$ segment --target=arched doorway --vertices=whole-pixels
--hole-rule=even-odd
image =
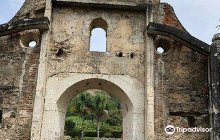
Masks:
[[[144,87],[142,83],[135,79],[128,76],[122,76],[91,74],[74,74],[65,78],[60,78],[61,76],[57,77],[53,77],[48,80],[47,92],[45,100],[45,106],[44,110],[42,127],[41,132],[41,139],[62,139],[64,134],[65,114],[68,106],[73,97],[75,97],[79,93],[86,90],[91,89],[98,89],[106,91],[116,98],[119,102],[121,106],[123,118],[123,135],[124,139],[129,140],[144,140]]]

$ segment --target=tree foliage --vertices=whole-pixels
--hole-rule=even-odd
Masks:
[[[71,136],[75,135],[73,134],[73,130],[74,130],[76,125],[75,122],[70,119],[66,119],[65,122],[65,133],[70,136]]]
[[[85,116],[87,113],[88,115],[93,105],[92,104],[92,97],[89,93],[83,92],[84,93],[80,94],[74,98],[72,102],[73,102],[72,105],[69,110],[73,113],[73,112],[78,113],[81,117],[82,121],[81,134],[81,138],[85,137],[84,136],[84,124]]]
[[[110,96],[107,92],[99,90],[95,90],[95,93],[92,94],[86,91],[76,96],[71,102],[67,110],[66,116],[67,118],[71,118],[74,116],[80,116],[81,120],[80,122],[81,136],[82,137],[84,136],[84,131],[86,131],[85,133],[88,134],[93,133],[96,126],[97,137],[101,136],[100,135],[100,129],[103,136],[103,132],[108,133],[108,131],[113,131],[116,129],[107,129],[112,126],[112,127],[121,128],[121,129],[117,129],[116,133],[122,131],[122,118],[120,107],[120,105],[115,98]],[[79,124],[75,119],[76,127],[77,128],[69,128],[73,130],[79,129]],[[86,128],[89,127],[93,128],[93,131],[91,132],[91,129]],[[69,131],[69,129],[65,127],[65,131]],[[68,125],[69,123],[65,124]],[[90,122],[89,124],[87,123]],[[104,126],[102,125],[105,124]]]

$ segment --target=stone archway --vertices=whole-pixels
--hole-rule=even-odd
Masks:
[[[81,92],[90,89],[99,89],[104,90],[111,94],[112,96],[116,97],[121,105],[123,117],[123,133],[124,139],[129,140],[144,140],[144,87],[142,83],[135,79],[128,76],[103,75],[95,74],[72,74],[70,75],[61,75],[57,77],[52,77],[48,79],[47,86],[47,90],[46,94],[42,125],[41,134],[41,139],[62,139],[64,134],[65,114],[68,106],[72,98]]]

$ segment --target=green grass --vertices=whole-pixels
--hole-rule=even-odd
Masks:
[[[92,137],[85,137],[84,140],[94,140],[94,138]]]
[[[92,137],[84,137],[83,140],[94,140],[94,138]],[[82,139],[73,138],[73,140],[80,140]]]

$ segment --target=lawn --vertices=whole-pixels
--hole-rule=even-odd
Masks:
[[[94,137],[84,137],[83,140],[90,140],[94,140]],[[73,138],[73,140],[82,140],[82,139]]]
[[[94,140],[94,138],[92,137],[85,137],[84,140]]]

